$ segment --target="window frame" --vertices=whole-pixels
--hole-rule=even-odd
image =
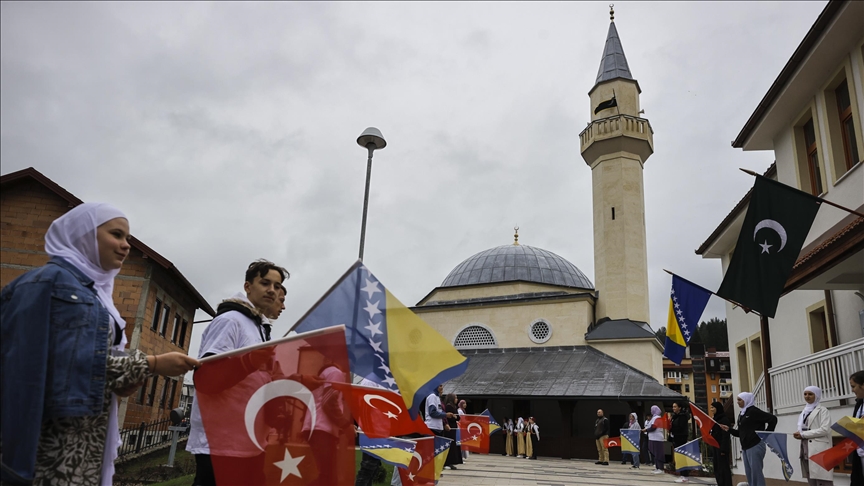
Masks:
[[[178,334],[182,319],[181,315],[179,313],[175,313],[174,323],[171,335],[171,342],[175,344],[177,343]]]
[[[155,303],[152,323],[151,324],[151,331],[158,331],[159,323],[161,318],[163,303],[158,297],[155,299]]]
[[[168,304],[163,304],[163,313],[159,331],[159,336],[165,337],[167,331],[168,321],[170,317],[171,312],[171,308]]]

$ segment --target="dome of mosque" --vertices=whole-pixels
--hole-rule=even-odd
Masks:
[[[475,254],[454,268],[440,286],[445,287],[514,281],[525,281],[593,290],[593,284],[577,267],[565,259],[549,251],[520,244],[512,244],[495,247]]]

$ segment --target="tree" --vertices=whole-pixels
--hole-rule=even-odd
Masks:
[[[655,332],[655,334],[657,338],[661,343],[665,344],[666,338],[666,332],[667,328],[664,326]]]
[[[717,351],[729,351],[728,338],[727,323],[726,319],[720,319],[715,317],[706,322],[703,321],[698,327],[697,334],[703,344],[705,345],[706,349],[710,347],[716,348]]]

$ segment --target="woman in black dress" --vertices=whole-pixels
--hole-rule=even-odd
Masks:
[[[670,438],[673,450],[687,443],[689,439],[689,415],[686,409],[676,402],[673,405],[673,412],[670,433]],[[680,471],[680,478],[674,482],[684,483],[688,482],[689,470]]]
[[[447,423],[450,429],[445,432],[445,437],[453,439],[445,463],[445,467],[449,467],[452,470],[456,470],[456,465],[463,464],[461,449],[460,445],[456,441],[459,427],[458,422],[460,418],[458,412],[458,399],[456,394],[451,393],[446,396],[445,401],[445,411],[448,414]]]
[[[715,439],[720,446],[719,448],[712,447],[713,455],[714,473],[718,486],[732,486],[731,459],[731,441],[730,434],[718,426],[714,426],[710,432],[711,436]],[[732,425],[730,420],[727,416],[723,405],[719,401],[714,401],[711,406],[714,412],[713,419],[719,425],[723,425],[728,427]]]

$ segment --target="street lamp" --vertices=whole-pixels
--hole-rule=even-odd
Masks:
[[[361,230],[359,255],[359,259],[362,261],[364,253],[366,224],[367,215],[373,152],[375,149],[382,149],[386,147],[386,143],[380,131],[374,127],[369,127],[357,138],[357,144],[368,149],[368,153],[364,201]]]

